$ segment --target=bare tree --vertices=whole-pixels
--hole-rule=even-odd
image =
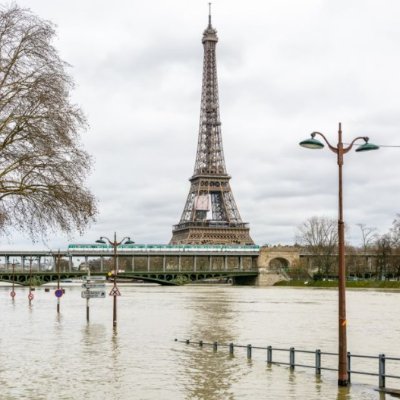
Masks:
[[[376,244],[376,269],[375,273],[376,275],[376,279],[382,280],[384,279],[388,279],[388,274],[391,270],[392,252],[392,239],[390,234],[387,233],[377,237]]]
[[[391,240],[392,248],[392,266],[394,274],[399,281],[400,277],[400,214],[396,214],[396,217],[393,222],[390,231]]]
[[[305,248],[313,257],[317,264],[318,272],[323,273],[326,277],[330,273],[335,260],[334,256],[337,250],[338,238],[338,232],[337,221],[331,218],[323,217],[313,216],[301,224],[297,229],[296,242]]]
[[[364,257],[363,267],[364,273],[368,272],[370,276],[371,274],[370,266],[368,263],[368,256],[367,254],[369,250],[371,250],[374,245],[378,239],[378,235],[376,231],[377,231],[375,227],[369,227],[364,224],[360,223],[356,225],[360,228],[361,234],[361,241],[362,239],[361,245]]]
[[[66,71],[67,65],[59,56],[51,42],[55,34],[54,26],[50,22],[42,20],[26,9],[13,5],[0,7],[0,228],[3,232],[11,226],[27,233],[33,238],[44,234],[50,229],[60,229],[66,233],[76,229],[81,232],[97,212],[94,197],[84,184],[84,180],[90,169],[91,163],[90,157],[81,147],[79,133],[82,128],[86,128],[86,121],[81,109],[70,101],[70,91],[73,87],[73,81]]]
[[[396,248],[400,248],[400,214],[396,214],[396,218],[393,220],[391,230],[390,228],[390,233],[392,241],[393,246]]]
[[[366,254],[368,250],[373,245],[377,238],[377,234],[376,229],[375,227],[368,227],[364,224],[360,223],[356,225],[360,228],[361,234],[362,243],[361,244],[364,254]]]

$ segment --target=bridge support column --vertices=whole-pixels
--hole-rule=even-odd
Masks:
[[[88,256],[85,256],[85,267],[88,268],[89,267],[88,264]]]
[[[25,256],[21,256],[21,262],[22,270],[24,273],[25,269]]]
[[[212,256],[209,256],[209,271],[212,271]]]
[[[73,264],[72,256],[70,254],[69,256],[69,262],[68,264],[69,272],[72,272]]]
[[[197,256],[195,255],[194,254],[193,261],[194,272],[197,272]]]
[[[6,255],[5,258],[5,262],[7,272],[9,270],[10,260],[9,256]]]
[[[243,271],[243,257],[241,256],[239,256],[239,267],[240,271]]]
[[[147,258],[147,272],[150,272],[150,255],[148,255]]]
[[[40,254],[37,258],[38,264],[38,272],[42,271],[41,270],[41,257]]]
[[[119,258],[117,254],[116,259],[116,270],[118,273],[119,269]]]
[[[267,268],[263,267],[259,267],[258,269],[259,273],[254,282],[256,286],[272,286],[277,282],[284,280],[288,280],[283,276],[279,272],[271,271]]]
[[[178,271],[181,272],[181,255],[179,255],[178,258]]]
[[[166,272],[166,257],[164,254],[163,259],[163,272]]]
[[[100,256],[100,272],[104,272],[104,257],[102,256]]]
[[[226,256],[224,256],[224,268],[226,272],[228,269],[228,257]]]
[[[135,270],[135,256],[132,256],[132,264],[131,262],[132,272],[136,271]]]

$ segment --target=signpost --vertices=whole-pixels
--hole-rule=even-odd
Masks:
[[[59,250],[57,255],[55,259],[54,259],[58,274],[57,283],[57,288],[55,291],[55,295],[57,298],[57,312],[59,315],[60,311],[60,300],[64,292],[62,288],[60,286],[60,258],[61,258],[60,254],[60,250]]]
[[[106,292],[103,290],[97,290],[95,291],[91,290],[81,291],[81,297],[84,298],[88,299],[93,298],[105,298],[106,296]]]
[[[83,277],[83,281],[82,288],[85,289],[81,293],[82,298],[86,299],[86,318],[88,323],[89,321],[90,310],[89,305],[89,299],[98,298],[106,298],[105,285],[106,276],[90,276],[90,270],[88,270],[88,275]]]
[[[13,260],[12,267],[12,292],[11,290],[10,295],[13,301],[16,295],[15,288],[15,260]]]
[[[87,282],[82,284],[82,288],[85,288],[90,290],[93,289],[98,289],[106,287],[104,283],[91,282],[87,281]]]

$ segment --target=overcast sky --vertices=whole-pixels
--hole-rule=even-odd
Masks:
[[[337,218],[337,166],[335,156],[330,150],[313,151],[302,148],[297,144],[315,130],[323,132],[336,145],[338,122],[342,122],[345,143],[360,135],[379,145],[400,146],[400,2],[371,0],[250,0],[246,1],[216,0],[213,4],[213,25],[218,32],[217,56],[223,143],[228,173],[232,176],[231,186],[243,220],[250,223],[250,233],[257,244],[293,244],[297,225],[315,215]],[[188,179],[193,173],[197,141],[200,105],[203,52],[201,37],[207,24],[208,6],[206,0],[116,0],[112,2],[101,0],[19,0],[18,4],[29,8],[36,14],[57,24],[57,38],[55,44],[63,58],[73,66],[69,71],[77,85],[72,100],[80,105],[88,117],[90,128],[83,136],[83,144],[96,163],[87,183],[97,197],[100,211],[96,222],[89,227],[83,237],[56,235],[45,243],[37,242],[36,247],[65,248],[68,243],[89,243],[104,235],[129,235],[138,243],[166,243],[170,240],[172,225],[179,221],[190,186]],[[350,153],[345,156],[344,175],[345,220],[348,227],[347,240],[356,245],[361,244],[357,222],[376,227],[381,234],[387,231],[400,208],[400,148],[386,147],[374,152]],[[2,248],[33,246],[28,238],[16,235],[0,240]]]

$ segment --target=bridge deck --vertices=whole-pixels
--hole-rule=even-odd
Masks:
[[[174,285],[183,284],[211,279],[248,279],[254,278],[258,276],[258,270],[238,271],[239,270],[229,271],[224,270],[214,271],[178,271],[135,271],[119,273],[118,278],[122,280],[140,280],[159,283],[165,285]],[[61,273],[49,272],[33,272],[30,274],[27,272],[21,272],[13,273],[9,271],[0,272],[0,281],[19,284],[25,286],[29,286],[31,282],[36,286],[59,280],[73,279],[77,279],[87,275],[87,271],[59,272]],[[112,279],[113,277],[106,273],[95,272],[94,275],[101,275]]]

